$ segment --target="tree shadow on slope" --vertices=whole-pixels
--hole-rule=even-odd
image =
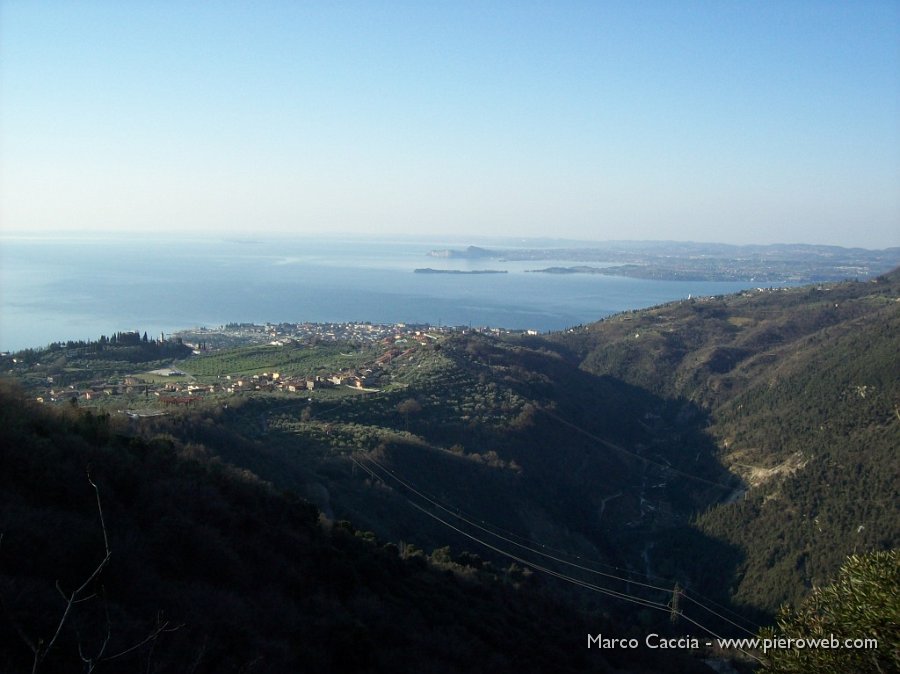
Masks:
[[[229,420],[205,426],[201,433],[188,423],[182,430],[226,462],[249,470],[278,486],[312,497],[320,508],[336,519],[346,519],[386,540],[409,541],[429,551],[449,544],[457,551],[469,549],[508,565],[511,559],[484,547],[479,538],[516,555],[526,551],[521,547],[510,547],[492,534],[565,552],[568,562],[579,557],[627,571],[626,578],[639,582],[644,575],[660,576],[662,585],[692,587],[724,603],[741,557],[732,546],[697,533],[691,526],[693,517],[741,486],[716,459],[717,448],[704,430],[708,420],[700,408],[685,400],[669,400],[610,376],[596,376],[582,370],[557,351],[542,351],[480,337],[451,343],[444,352],[454,363],[457,388],[483,380],[525,402],[512,419],[494,424],[457,421],[428,407],[403,419],[392,404],[376,398],[360,399],[329,416],[337,426],[344,410],[353,412],[352,423],[366,423],[398,431],[375,449],[349,444],[336,452],[310,446],[307,439],[271,429],[259,438],[240,437]],[[403,397],[441,395],[447,385],[442,377],[403,392]],[[459,514],[489,529],[491,533],[462,526]],[[251,403],[239,416],[254,421],[257,405]],[[400,431],[419,438],[414,442],[402,439]],[[536,566],[547,559],[527,557]],[[668,601],[657,590],[653,600]]]
[[[557,353],[546,353],[481,338],[461,342],[461,348],[448,350],[458,367],[475,377],[486,374],[529,402],[530,411],[504,427],[431,423],[426,414],[409,420],[409,429],[425,440],[426,444],[388,443],[376,453],[375,460],[392,472],[368,477],[375,488],[372,493],[334,486],[353,506],[348,516],[366,521],[371,527],[431,548],[445,542],[472,548],[480,544],[408,505],[409,499],[460,526],[456,513],[487,526],[492,533],[510,533],[517,544],[526,541],[594,559],[640,576],[665,567],[664,579],[697,589],[725,604],[742,556],[736,547],[699,533],[692,525],[693,516],[738,491],[742,484],[717,461],[717,446],[705,432],[708,417],[690,401],[667,399],[612,377],[588,374]],[[438,509],[403,486],[400,480],[440,505]]]
[[[400,556],[397,546],[381,545],[347,526],[321,527],[314,508],[210,457],[190,458],[187,446],[172,436],[150,438],[114,433],[103,436],[77,423],[87,414],[75,409],[49,415],[3,395],[0,404],[0,485],[0,530],[5,534],[0,552],[0,596],[3,600],[0,627],[0,664],[3,671],[70,671],[109,642],[108,658],[97,656],[98,671],[272,672],[334,671],[511,672],[572,671],[700,671],[700,665],[686,657],[645,652],[586,652],[583,634],[612,627],[606,620],[590,620],[548,593],[540,593],[523,581],[500,582],[442,569],[433,560]],[[102,556],[106,535],[112,556],[84,602],[73,607],[41,666],[32,667],[30,645],[52,634],[65,607],[55,587],[76,588]],[[103,499],[102,518],[84,474],[87,465]],[[159,625],[167,627],[151,641],[141,641]]]

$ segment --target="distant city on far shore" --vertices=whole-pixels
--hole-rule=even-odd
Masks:
[[[132,330],[139,325],[155,334],[199,326],[211,327],[231,323],[349,323],[455,325],[545,332],[562,330],[614,314],[683,298],[723,294],[748,289],[850,279],[867,280],[900,265],[900,248],[872,250],[806,245],[743,246],[670,242],[581,242],[505,239],[460,243],[437,239],[323,238],[218,239],[106,237],[59,241],[49,238],[3,237],[0,349],[10,351],[73,339],[92,339],[111,330]]]

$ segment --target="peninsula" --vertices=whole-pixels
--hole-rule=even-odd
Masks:
[[[784,244],[735,246],[726,244],[660,241],[607,241],[563,247],[489,249],[472,246],[456,250],[431,250],[428,256],[446,259],[493,259],[506,262],[527,261],[568,262],[574,266],[554,266],[530,271],[554,274],[601,274],[646,279],[681,281],[737,281],[763,284],[780,283],[817,283],[855,279],[860,280],[871,279],[896,267],[900,262],[900,247],[877,250],[818,245]]]
[[[489,269],[481,270],[468,270],[446,269],[422,268],[416,268],[413,273],[422,274],[441,274],[464,275],[495,274],[504,274],[509,273],[505,270],[493,270]]]

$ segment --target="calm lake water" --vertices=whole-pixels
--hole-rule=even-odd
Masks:
[[[449,260],[426,256],[434,248],[460,248],[471,243],[488,246],[493,242],[422,240],[306,239],[224,240],[105,238],[49,239],[0,237],[0,350],[13,350],[73,339],[88,339],[120,330],[141,330],[153,334],[202,325],[215,326],[230,322],[320,322],[369,321],[379,323],[400,322],[504,327],[550,331],[594,321],[610,314],[687,297],[727,293],[750,287],[750,283],[652,281],[594,275],[558,275],[525,273],[526,269],[575,264],[556,260],[516,262]],[[503,269],[507,274],[471,275],[413,274],[418,267],[453,269]],[[511,246],[507,240],[493,245]]]

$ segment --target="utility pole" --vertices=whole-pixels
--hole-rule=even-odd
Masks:
[[[670,606],[671,610],[670,615],[670,619],[672,623],[677,623],[681,613],[680,608],[680,598],[682,594],[682,591],[678,583],[676,582],[674,587]]]

